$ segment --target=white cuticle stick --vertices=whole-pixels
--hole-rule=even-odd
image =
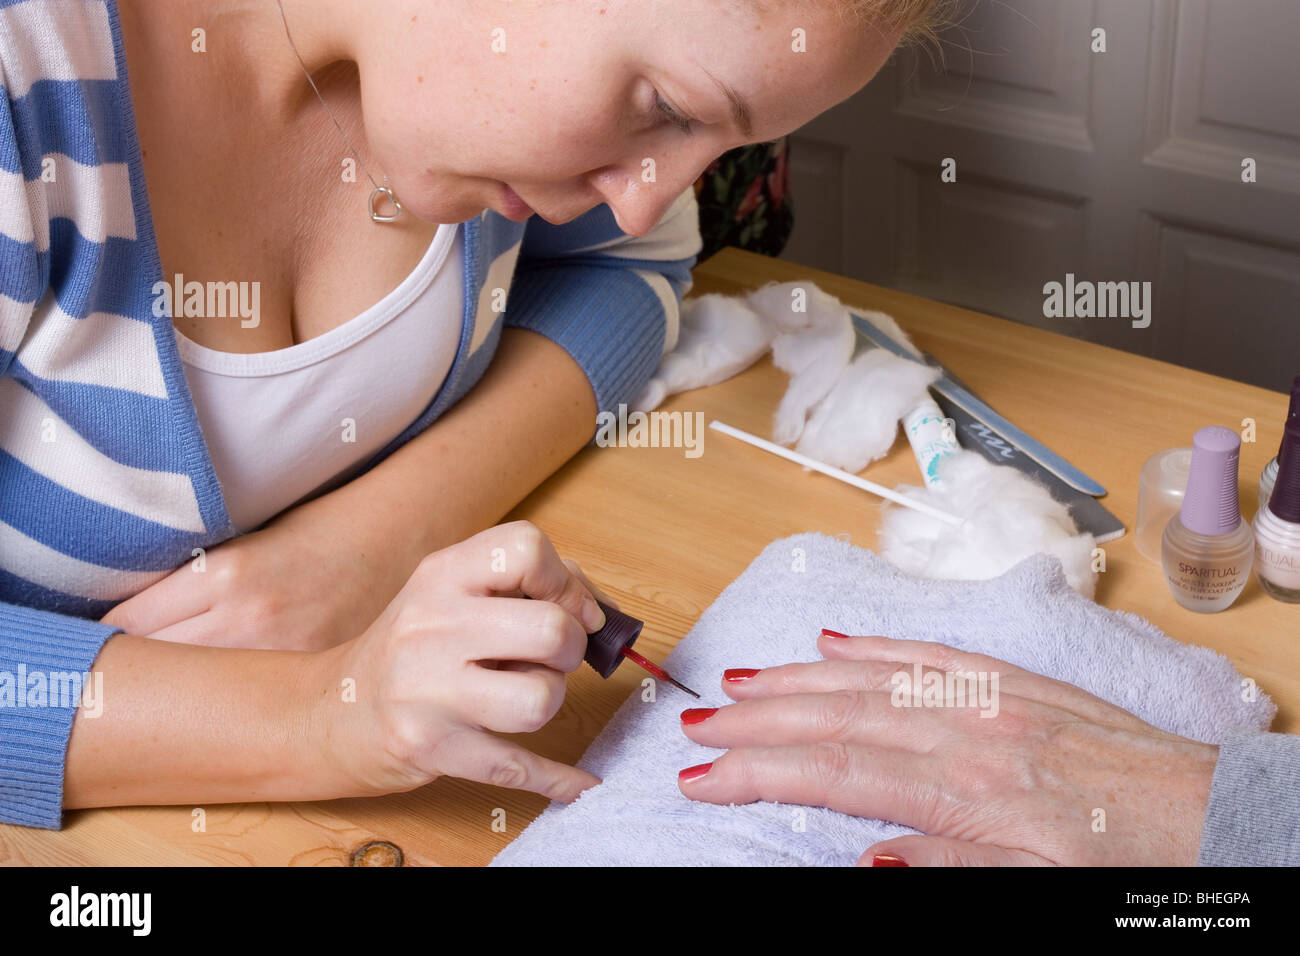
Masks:
[[[770,453],[900,505],[920,512],[954,526],[960,526],[964,523],[962,519],[934,507],[907,498],[885,487],[842,470],[828,465],[759,437],[715,420],[710,423],[710,428]]]

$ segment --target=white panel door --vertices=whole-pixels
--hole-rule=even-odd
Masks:
[[[959,29],[945,34],[946,71],[935,70],[924,53],[903,52],[863,91],[792,137],[791,172],[797,222],[785,258],[1277,389],[1286,389],[1300,370],[1300,100],[1300,1],[1286,0],[980,0]],[[1044,316],[1044,286],[1068,278],[1091,283],[1151,282],[1150,325],[1137,329],[1129,318],[1061,318]],[[947,158],[956,163],[956,182],[943,182],[940,169]],[[1105,30],[1106,52],[1093,52],[1096,29]],[[1256,182],[1243,182],[1243,163],[1253,163]]]

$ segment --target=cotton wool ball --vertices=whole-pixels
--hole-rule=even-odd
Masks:
[[[1056,556],[1061,561],[1069,586],[1091,600],[1096,583],[1091,554],[1097,543],[1091,533],[1079,533],[1065,505],[1053,499],[1047,489],[1013,467],[993,464],[976,452],[962,451],[940,463],[938,474],[941,484],[931,488],[901,486],[894,490],[965,520],[963,526],[955,526],[896,504],[886,507],[879,535],[882,556],[902,570],[917,576],[938,579],[982,580],[1000,576],[1026,558],[1041,552]]]
[[[656,408],[670,395],[719,383],[739,373],[757,361],[768,349],[775,334],[774,323],[752,308],[744,298],[713,293],[686,300],[681,307],[678,338],[672,351],[664,356],[656,373],[633,403],[633,408],[646,411]]]
[[[846,315],[842,324],[778,335],[772,345],[773,364],[791,377],[774,417],[773,440],[781,444],[789,444],[799,439],[803,432],[810,409],[826,397],[849,365],[855,346],[854,333]]]
[[[941,374],[938,369],[901,358],[883,349],[873,348],[859,355],[839,377],[830,392],[814,409],[805,426],[796,450],[802,454],[855,474],[888,453],[898,436],[900,419],[928,395],[927,389]]]

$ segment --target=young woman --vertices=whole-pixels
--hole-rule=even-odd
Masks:
[[[699,240],[691,184],[726,149],[781,137],[864,86],[903,37],[924,27],[935,0],[493,2],[452,0],[13,0],[0,4],[0,638],[0,821],[56,828],[63,807],[313,799],[393,792],[449,773],[571,799],[594,779],[490,734],[536,730],[553,716],[600,615],[587,580],[526,523],[487,528],[592,437],[596,412],[634,396],[669,346]],[[104,695],[94,709],[68,699],[69,676],[95,673]]]

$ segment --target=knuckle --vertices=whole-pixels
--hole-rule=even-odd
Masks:
[[[424,722],[398,717],[389,720],[384,737],[385,743],[383,750],[404,767],[418,766],[428,743]]]
[[[394,610],[392,631],[395,641],[402,642],[418,640],[423,636],[426,629],[427,619],[422,609],[407,600]]]
[[[815,717],[817,727],[824,740],[840,740],[849,736],[861,722],[863,718],[863,696],[856,691],[846,690],[836,690],[823,695]]]
[[[558,691],[551,683],[543,678],[537,681],[525,693],[520,695],[519,706],[520,710],[519,721],[523,731],[530,733],[540,730],[548,723],[558,710],[563,698],[562,689]]]
[[[542,605],[542,611],[539,618],[538,629],[542,635],[544,644],[548,652],[554,652],[563,647],[568,633],[572,619],[568,612],[560,605],[548,602]]]
[[[441,577],[446,559],[446,551],[451,549],[445,549],[441,551],[430,552],[420,559],[412,575],[422,580],[436,580]]]
[[[519,554],[531,565],[539,562],[544,552],[547,540],[540,528],[528,521],[519,521],[512,524],[511,539],[512,547]]]
[[[959,782],[959,790],[966,804],[974,806],[996,806],[1004,803],[1007,791],[1014,784],[1012,779],[1015,775],[1005,761],[999,758],[997,746],[986,746],[977,753],[964,752],[953,761],[956,765],[955,782]]]
[[[528,781],[528,771],[521,761],[513,757],[505,759],[494,765],[489,773],[489,783],[496,786],[514,789],[522,789]]]
[[[844,785],[847,780],[852,764],[852,759],[849,747],[841,741],[823,741],[813,746],[809,754],[809,770],[814,778],[820,781],[830,790],[834,790]]]
[[[237,554],[232,554],[219,561],[212,561],[207,572],[211,574],[213,583],[216,587],[224,591],[234,591],[238,589],[244,577],[245,571],[245,560]]]

